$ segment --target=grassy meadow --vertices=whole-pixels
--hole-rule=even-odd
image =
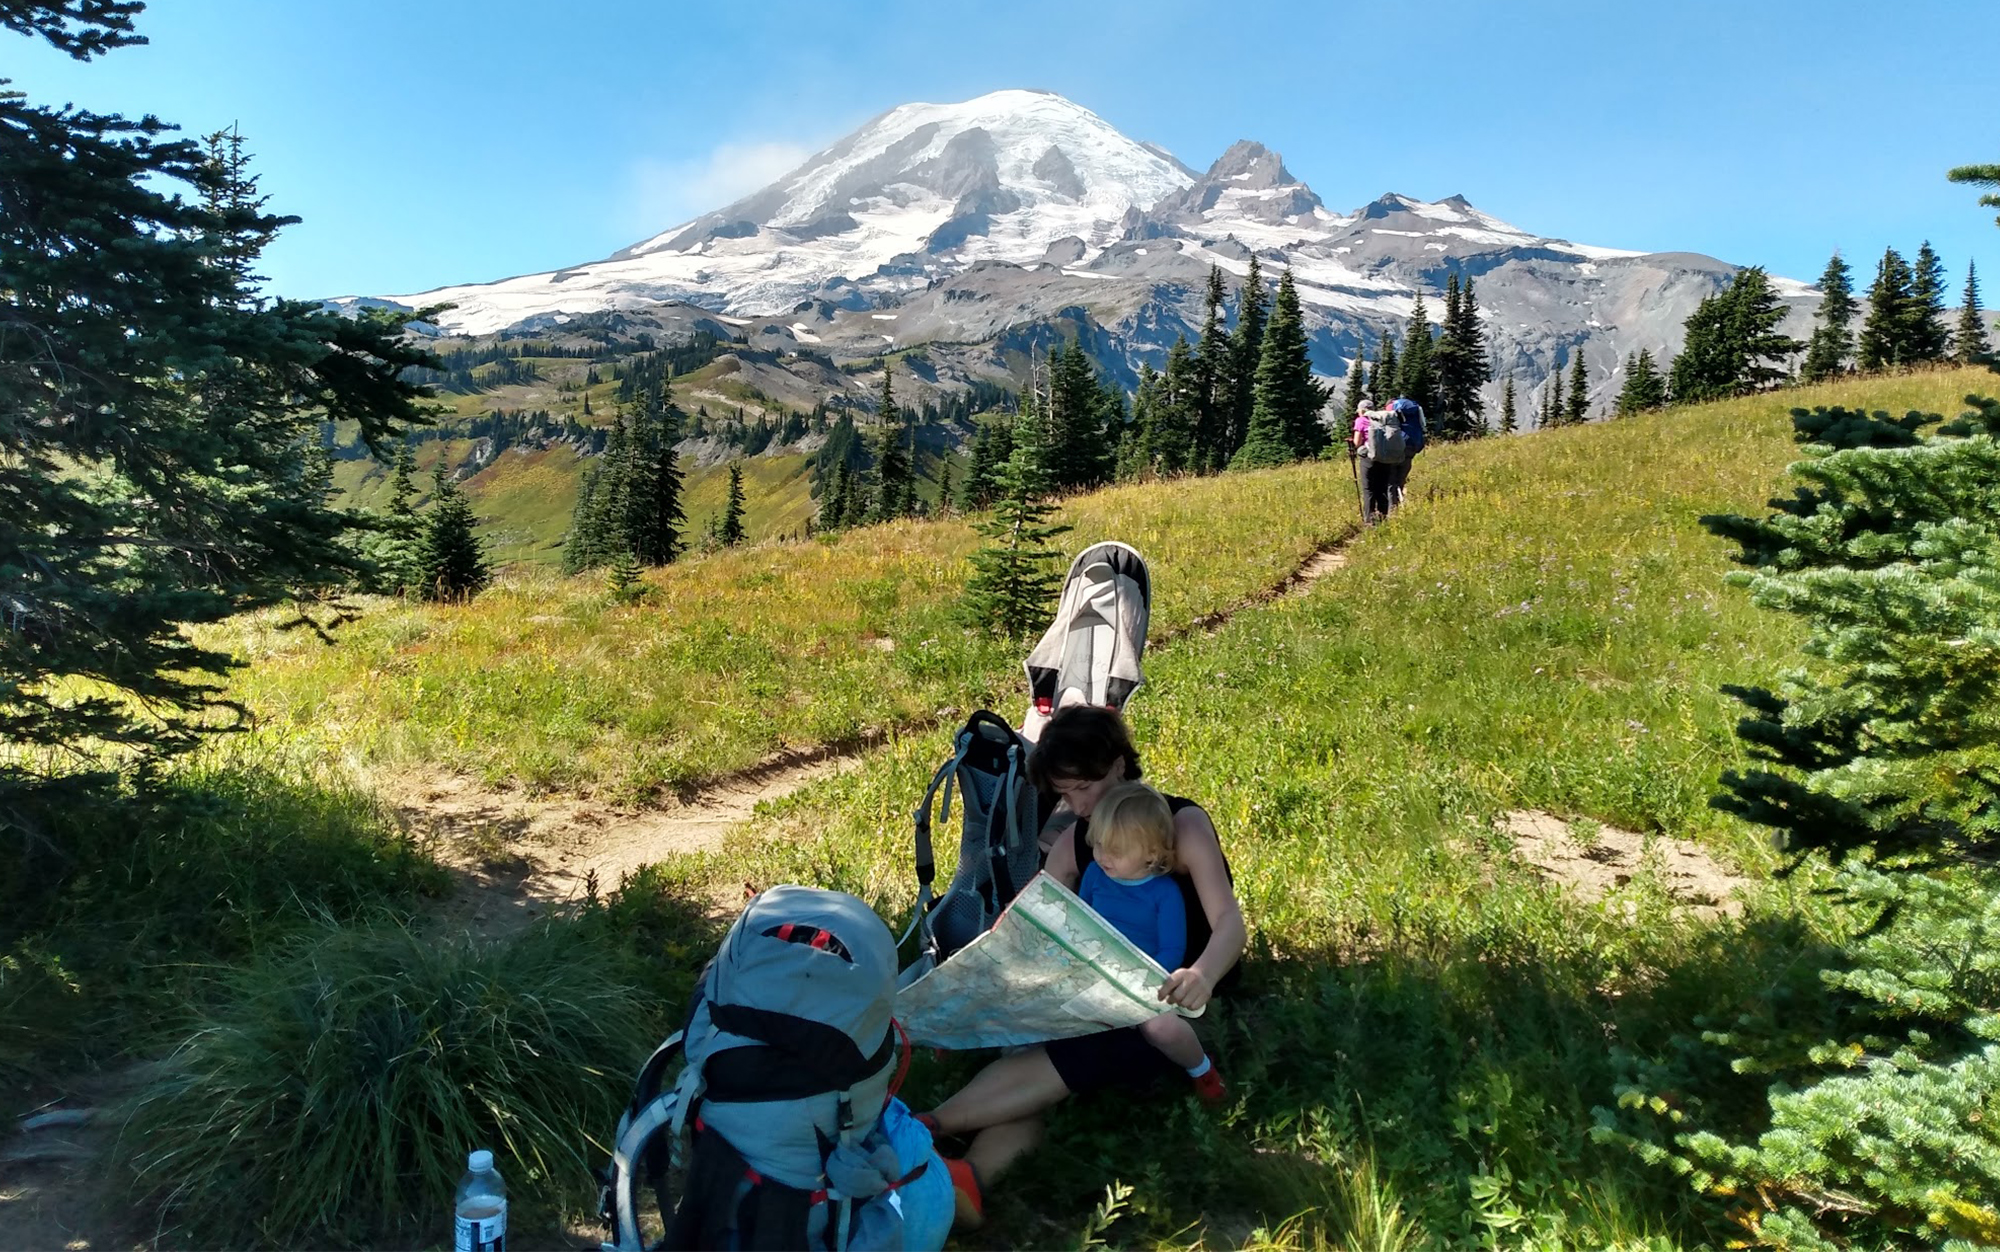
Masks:
[[[1218,1112],[1175,1093],[1138,1105],[1103,1096],[1057,1109],[1047,1143],[989,1195],[990,1224],[955,1247],[1666,1248],[1722,1246],[1740,1234],[1721,1206],[1589,1135],[1592,1107],[1611,1103],[1620,1049],[1652,1050],[1708,1013],[1733,1013],[1818,967],[1800,956],[1846,925],[1803,876],[1756,887],[1741,920],[1697,922],[1644,870],[1595,906],[1556,891],[1515,860],[1494,819],[1523,807],[1690,840],[1760,882],[1775,862],[1756,833],[1707,806],[1721,770],[1741,760],[1722,683],[1764,681],[1792,662],[1796,628],[1724,584],[1726,546],[1699,528],[1703,513],[1760,511],[1797,457],[1786,410],[1813,403],[1950,413],[1992,376],[1967,371],[1862,380],[1426,452],[1406,510],[1348,546],[1349,561],[1300,595],[1249,604],[1319,546],[1354,533],[1355,499],[1346,461],[1110,490],[1064,502],[1068,549],[1120,537],[1147,554],[1155,577],[1154,650],[1130,715],[1149,779],[1204,803],[1220,831],[1252,931],[1243,989],[1204,1025],[1232,1094]],[[952,616],[975,535],[949,519],[711,554],[650,574],[642,602],[618,605],[598,578],[517,569],[468,607],[375,604],[329,646],[255,616],[212,634],[251,663],[231,681],[260,727],[178,769],[166,799],[96,810],[72,835],[98,868],[49,867],[36,893],[0,876],[0,1100],[85,1064],[172,1057],[121,1158],[146,1198],[170,1200],[172,1239],[206,1245],[416,1246],[436,1242],[452,1156],[473,1138],[502,1146],[523,1247],[591,1201],[586,1174],[639,1059],[667,1031],[720,926],[699,904],[713,883],[798,881],[856,892],[900,928],[913,897],[907,814],[947,746],[939,709],[1020,708],[1019,648],[976,640]],[[516,941],[450,944],[426,920],[448,884],[356,785],[373,769],[425,765],[510,784],[630,797],[697,785],[784,748],[853,740],[876,728],[892,733],[857,766],[765,808],[719,852],[670,859]],[[950,1090],[980,1058],[919,1056],[906,1091],[919,1108]],[[1212,633],[1187,626],[1244,605]]]
[[[1017,685],[1022,648],[973,635],[957,619],[967,560],[979,540],[963,520],[880,525],[808,542],[771,543],[692,558],[646,574],[646,596],[630,606],[611,597],[602,573],[566,579],[544,569],[515,567],[470,606],[446,609],[382,600],[331,645],[275,628],[279,614],[242,619],[206,636],[252,663],[230,685],[272,736],[371,766],[433,765],[537,789],[587,790],[625,798],[687,787],[789,748],[856,741],[875,731],[932,722],[942,709],[992,704]],[[1159,588],[1153,630],[1170,633],[1282,581],[1310,552],[1356,528],[1351,481],[1343,462],[1295,467],[1262,475],[1114,488],[1065,502],[1069,552],[1105,536],[1124,537],[1150,556]]]

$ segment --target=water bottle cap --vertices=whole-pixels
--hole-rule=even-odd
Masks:
[[[475,1172],[488,1171],[493,1168],[493,1153],[489,1150],[475,1150],[468,1155],[468,1169]]]

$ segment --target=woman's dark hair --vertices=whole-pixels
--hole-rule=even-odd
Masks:
[[[1077,704],[1059,711],[1042,731],[1036,747],[1027,761],[1029,779],[1040,793],[1053,793],[1055,781],[1068,780],[1094,781],[1107,775],[1116,761],[1122,757],[1126,763],[1125,779],[1134,781],[1141,777],[1140,759],[1121,716],[1113,710]]]

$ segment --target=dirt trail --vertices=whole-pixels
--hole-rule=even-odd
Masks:
[[[1501,827],[1513,838],[1516,855],[1587,903],[1601,901],[1645,870],[1653,871],[1677,906],[1704,920],[1741,916],[1744,907],[1739,889],[1751,887],[1756,880],[1729,871],[1696,843],[1666,836],[1648,836],[1614,827],[1574,824],[1545,812],[1532,810],[1507,813]],[[1627,902],[1627,913],[1636,911],[1636,903]]]
[[[732,828],[750,819],[759,802],[776,799],[855,764],[870,744],[843,750],[787,755],[712,783],[687,802],[629,808],[578,797],[528,795],[519,791],[489,788],[468,777],[436,771],[407,771],[377,780],[378,793],[404,826],[426,842],[436,857],[459,875],[459,890],[442,911],[442,919],[487,936],[518,930],[557,905],[583,897],[592,877],[608,893],[624,874],[670,855],[717,849]]]

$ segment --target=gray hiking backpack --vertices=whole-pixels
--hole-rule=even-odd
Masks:
[[[1407,447],[1404,432],[1396,415],[1387,411],[1370,415],[1364,450],[1364,456],[1379,464],[1402,464],[1407,458]]]
[[[912,925],[921,935],[917,959],[903,977],[911,982],[986,931],[1017,892],[1040,868],[1038,796],[1024,768],[1031,746],[997,714],[978,709],[955,736],[953,754],[935,774],[913,816],[919,893]],[[937,801],[938,820],[949,823],[953,790],[957,790],[962,812],[958,863],[952,878],[942,895],[934,895],[935,862],[931,838],[933,801]]]
[[[661,1045],[640,1072],[633,1100],[619,1122],[611,1165],[600,1176],[602,1213],[619,1252],[643,1250],[638,1189],[642,1177],[654,1191],[669,1248],[845,1248],[858,1204],[905,1185],[925,1168],[904,1175],[878,1126],[899,1056],[892,1014],[896,985],[896,947],[886,925],[859,898],[836,892],[786,884],[757,894],[732,926],[699,982],[685,1027]],[[669,1177],[678,1165],[685,1175],[677,1201]],[[667,1073],[681,1057],[685,1063],[670,1086]]]

